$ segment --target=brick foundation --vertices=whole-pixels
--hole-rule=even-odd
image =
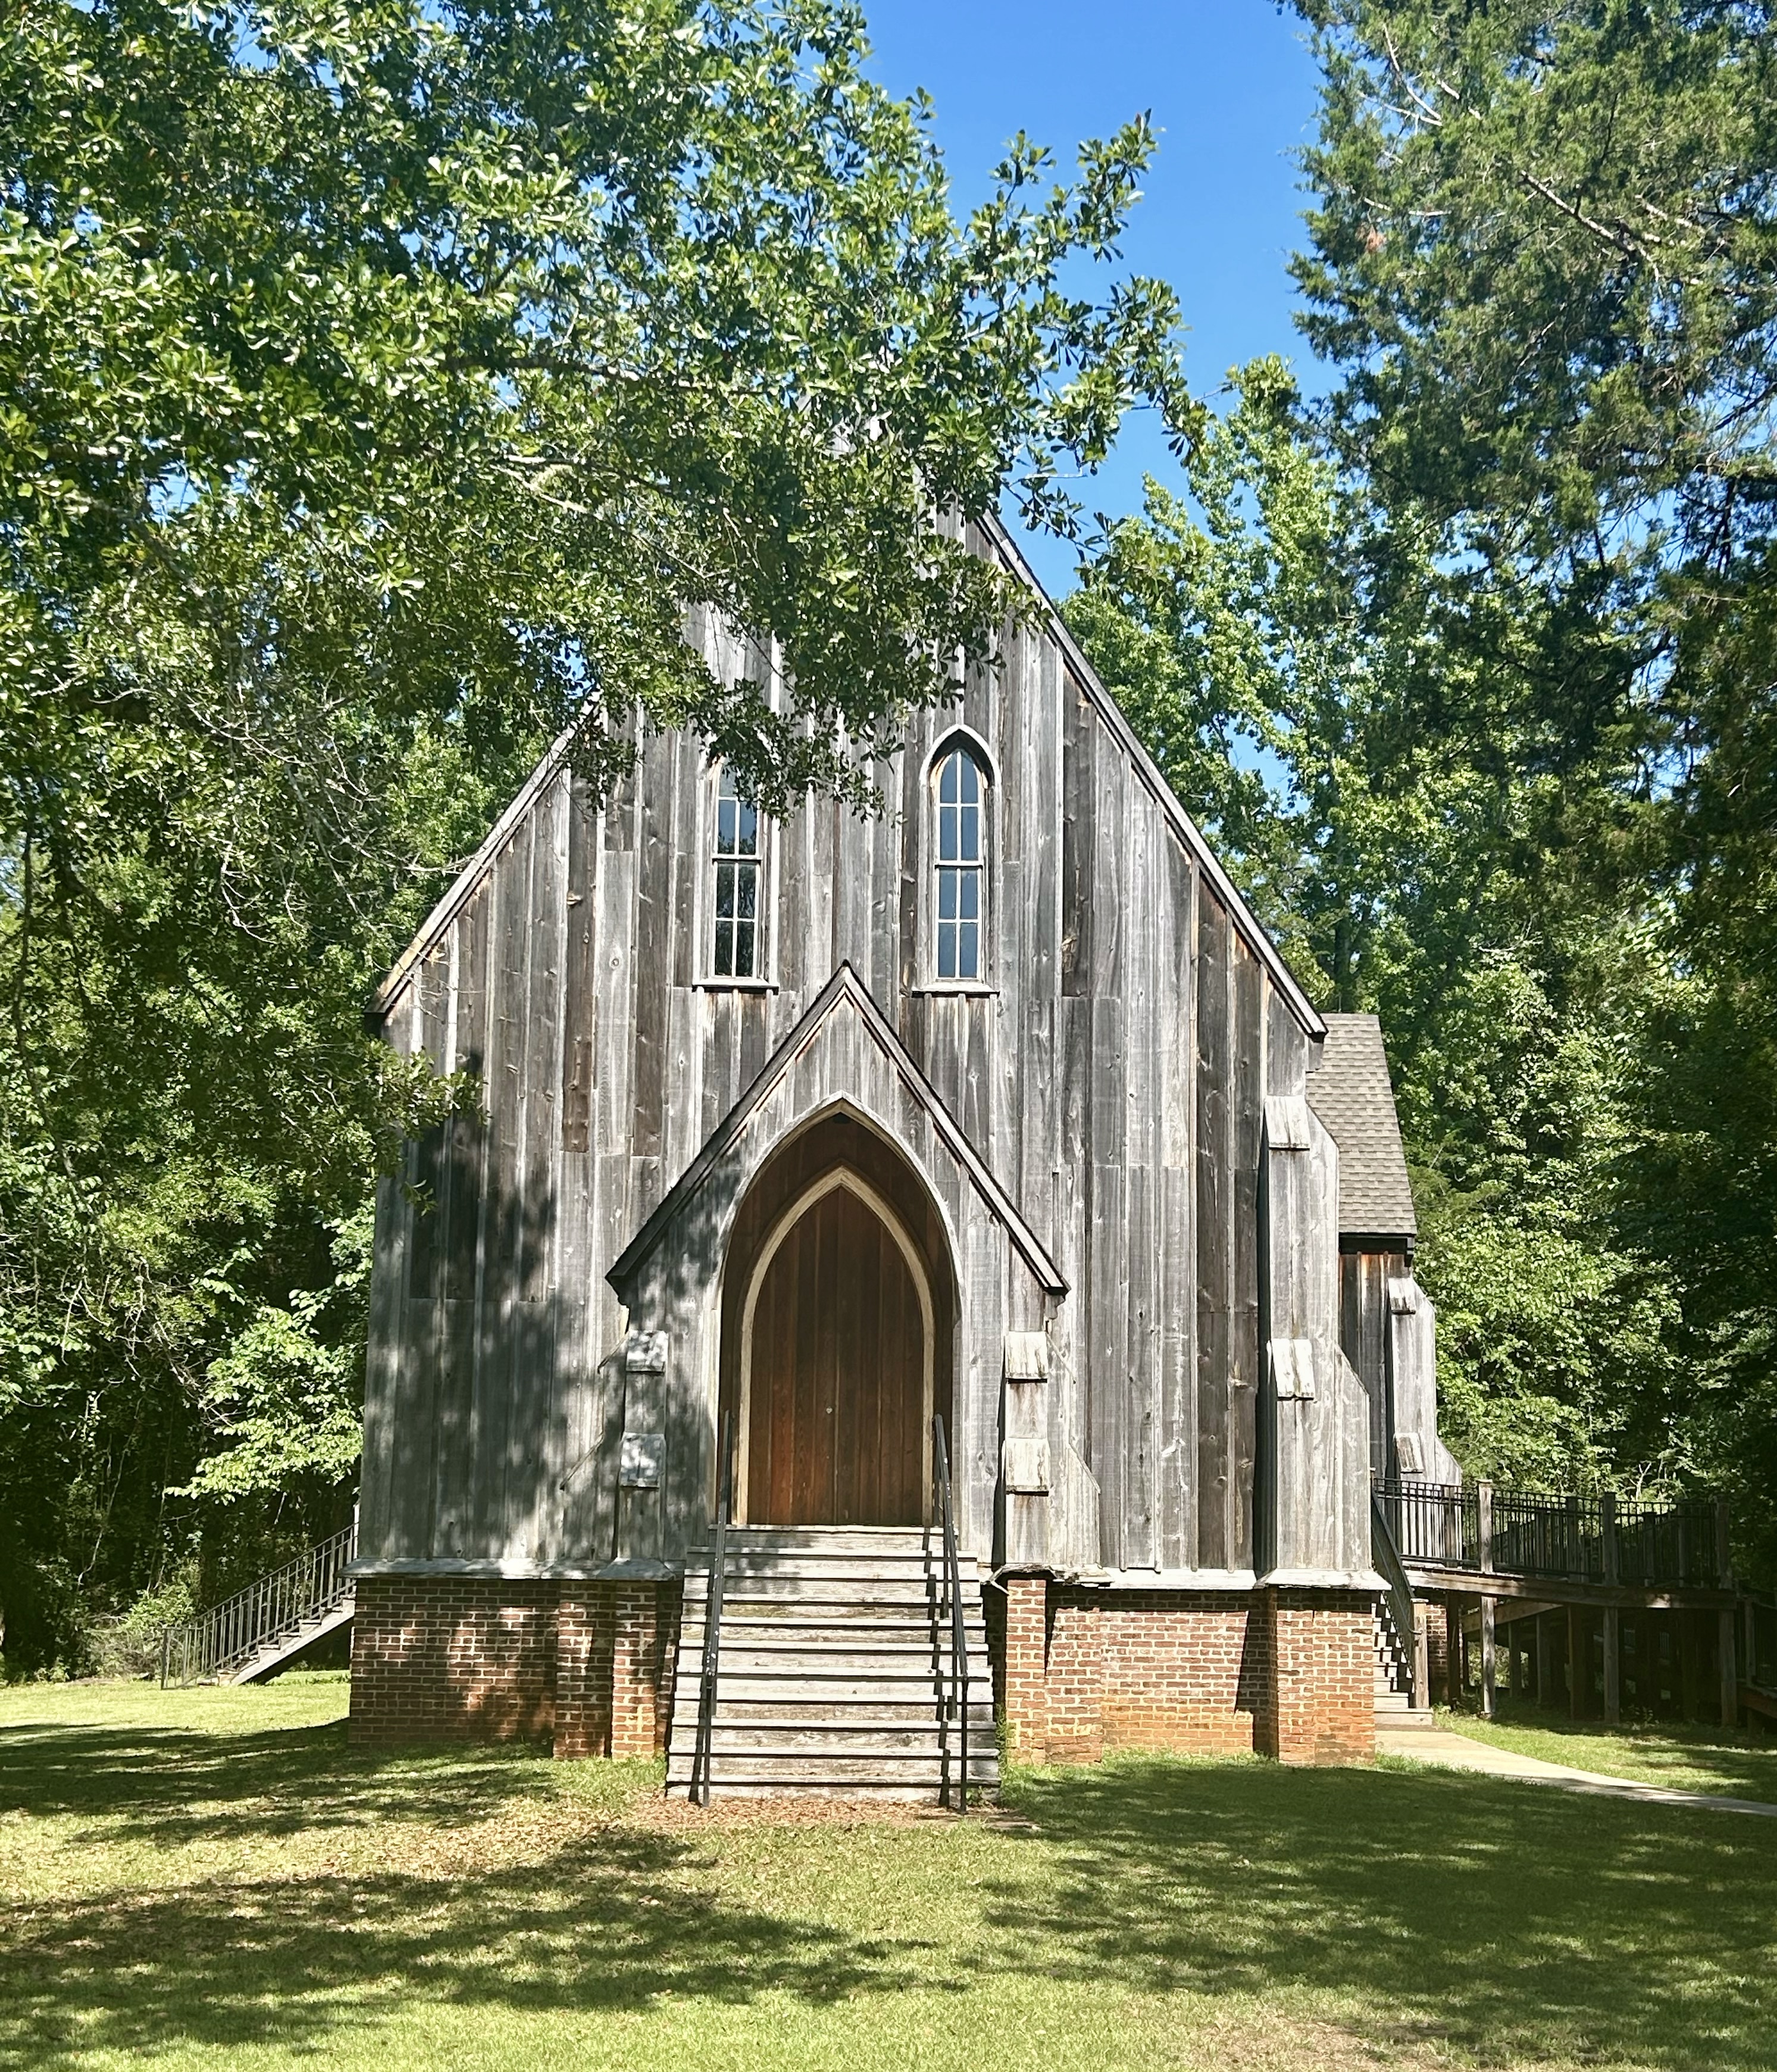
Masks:
[[[1368,1600],[1343,1592],[1266,1590],[1261,1615],[1268,1628],[1269,1688],[1255,1720],[1254,1745],[1261,1752],[1289,1764],[1325,1765],[1368,1761],[1374,1755],[1375,1662],[1373,1610]]]
[[[1289,1763],[1366,1760],[1373,1751],[1373,1658],[1369,1601],[1346,1593],[1093,1590],[1029,1576],[1006,1579],[1003,1612],[990,1630],[1001,1711],[1011,1751],[1024,1762],[1094,1762],[1117,1749],[1229,1753],[1258,1749]]]
[[[671,1708],[681,1590],[677,1582],[515,1581],[499,1578],[399,1575],[360,1577],[356,1586],[351,1659],[351,1737],[356,1745],[388,1745],[417,1741],[527,1740],[552,1744],[557,1757],[650,1756],[664,1749]]]

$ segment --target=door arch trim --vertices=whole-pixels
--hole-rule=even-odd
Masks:
[[[932,1462],[932,1421],[935,1407],[935,1312],[925,1260],[893,1205],[866,1178],[842,1165],[817,1176],[784,1207],[770,1225],[752,1265],[741,1313],[737,1441],[735,1476],[735,1523],[748,1523],[753,1333],[756,1307],[766,1274],[779,1249],[806,1211],[831,1192],[847,1190],[873,1211],[893,1239],[909,1268],[920,1304],[922,1326],[921,1522],[930,1523]]]

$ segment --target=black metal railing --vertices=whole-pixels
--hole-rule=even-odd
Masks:
[[[933,1420],[934,1498],[942,1532],[943,1601],[934,1606],[934,1643],[938,1643],[944,1612],[947,1605],[950,1650],[950,1675],[940,1705],[941,1803],[966,1811],[969,1771],[969,1669],[966,1631],[948,1457],[942,1418],[935,1415]],[[958,1782],[953,1788],[951,1770],[951,1736],[954,1725],[958,1740]]]
[[[1403,1655],[1408,1681],[1410,1704],[1418,1705],[1426,1702],[1418,1688],[1415,1621],[1412,1589],[1393,1538],[1379,1494],[1373,1491],[1372,1518],[1373,1563],[1386,1583],[1386,1609],[1393,1629],[1395,1640]]]
[[[733,1464],[728,1420],[724,1416],[719,1441],[720,1463],[719,1489],[706,1597],[704,1627],[700,1675],[698,1720],[688,1793],[691,1802],[707,1807],[710,1803],[714,1733],[720,1664],[720,1629],[725,1581],[726,1537],[733,1502]]]
[[[1402,1563],[1522,1577],[1620,1584],[1636,1587],[1727,1587],[1730,1582],[1718,1505],[1706,1497],[1661,1504],[1623,1501],[1608,1493],[1594,1497],[1516,1490],[1482,1482],[1461,1486],[1390,1479],[1377,1485],[1376,1500]]]
[[[341,1606],[353,1589],[349,1568],[357,1556],[356,1511],[351,1525],[195,1618],[162,1632],[159,1679],[162,1688],[226,1676],[248,1663],[261,1649],[296,1635],[306,1624]]]

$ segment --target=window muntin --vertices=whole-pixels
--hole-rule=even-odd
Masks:
[[[761,818],[755,806],[737,792],[732,773],[725,768],[720,772],[716,807],[716,839],[712,861],[715,883],[713,969],[717,978],[755,979],[761,976],[761,931],[763,858]]]
[[[936,898],[936,976],[939,981],[979,982],[983,976],[983,936],[984,908],[986,787],[979,764],[966,750],[958,747],[946,754],[938,769],[937,789]]]

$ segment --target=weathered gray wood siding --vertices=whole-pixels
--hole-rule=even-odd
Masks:
[[[700,1336],[726,1238],[720,1215],[699,1225],[703,1255],[662,1263],[673,1344],[664,1375],[626,1373],[624,1312],[605,1273],[843,960],[849,960],[963,1133],[1059,1265],[1069,1291],[1056,1303],[934,1156],[927,1183],[950,1191],[962,1310],[954,1437],[974,1550],[994,1554],[1004,1331],[1049,1329],[1048,1557],[1060,1567],[1172,1571],[1251,1569],[1261,1375],[1259,1177],[1265,1095],[1303,1090],[1306,1034],[1061,639],[1036,623],[1006,629],[1002,667],[971,676],[954,710],[919,716],[880,780],[894,810],[868,820],[814,800],[774,831],[769,872],[769,987],[721,988],[706,982],[711,777],[693,739],[657,734],[602,811],[564,770],[548,779],[388,1006],[389,1040],[482,1080],[486,1112],[411,1149],[406,1181],[381,1193],[367,1416],[362,1534],[367,1558],[573,1564],[682,1550],[708,1505],[715,1363]],[[972,736],[992,778],[987,985],[970,994],[930,985],[928,775],[934,750],[958,726]],[[670,1440],[659,1527],[633,1540],[618,1498],[618,1439],[649,1418]],[[691,629],[722,674],[761,666],[712,622]],[[920,1161],[917,1118],[903,1115],[904,1149]],[[847,1063],[826,1062],[826,1094],[842,1094]]]
[[[1340,1344],[1365,1388],[1369,1406],[1369,1447],[1372,1472],[1379,1475],[1391,1472],[1393,1424],[1389,1378],[1389,1284],[1409,1277],[1411,1269],[1405,1252],[1342,1251],[1340,1258]]]

